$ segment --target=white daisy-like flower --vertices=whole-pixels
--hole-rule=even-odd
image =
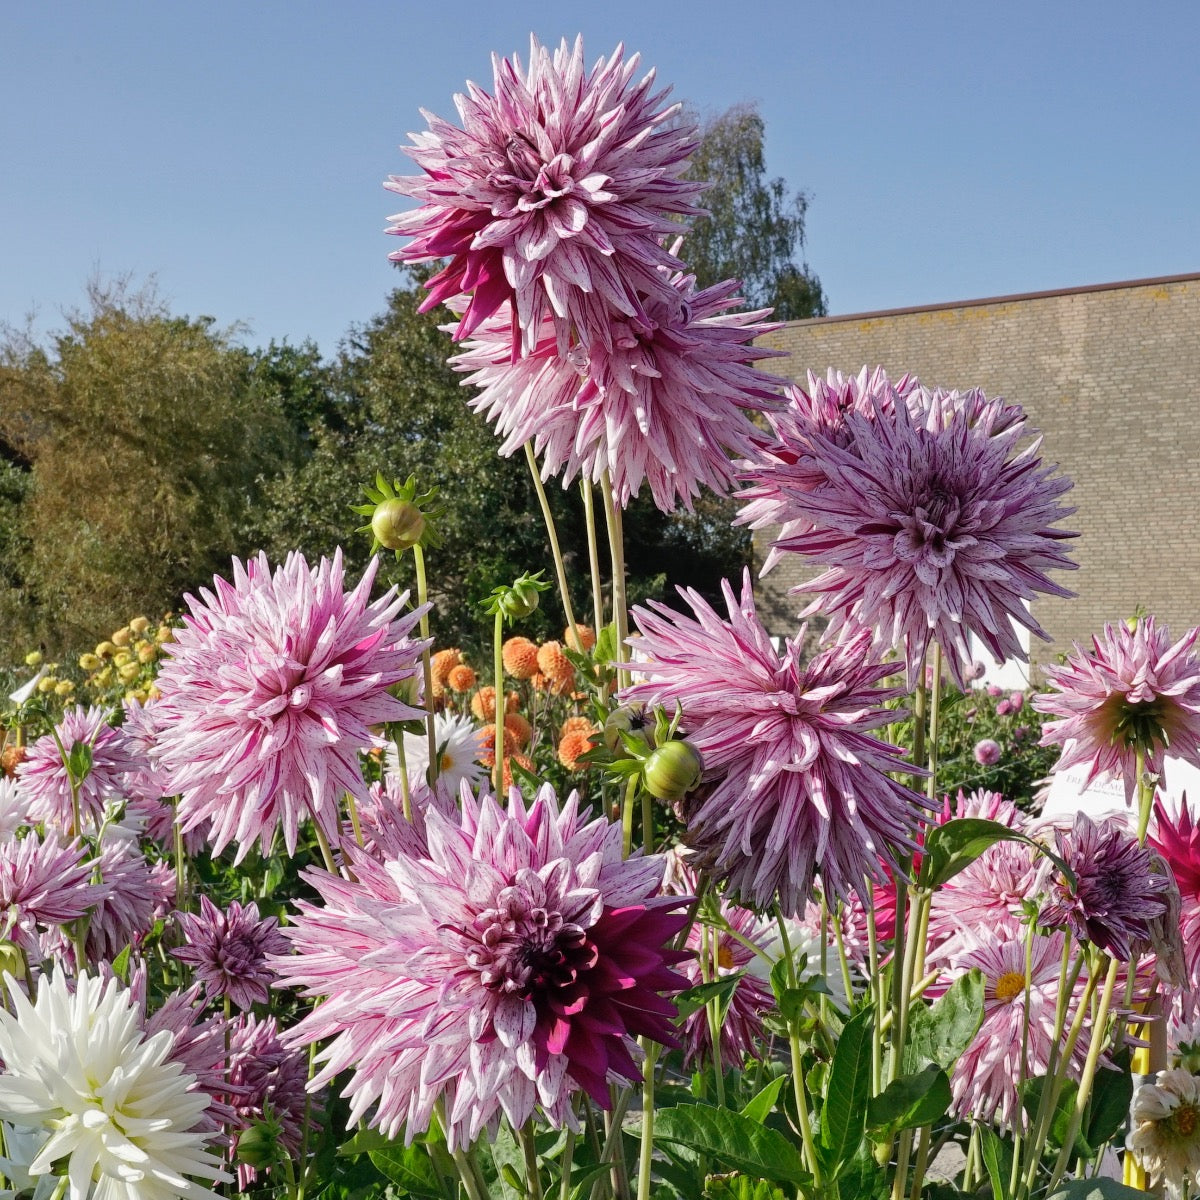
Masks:
[[[461,783],[465,780],[474,791],[487,777],[487,771],[478,761],[483,753],[482,732],[469,717],[461,714],[437,713],[434,719],[435,742],[438,759],[438,774],[437,785],[439,792],[454,800],[458,797]],[[406,767],[411,782],[424,784],[429,766],[428,734],[423,730],[419,733],[405,733],[403,737]],[[393,743],[388,750],[389,769],[396,774],[399,770],[397,752]]]
[[[0,775],[0,842],[12,839],[19,827],[27,823],[28,819],[26,798],[20,789],[16,779],[8,776]]]
[[[72,993],[64,974],[42,978],[34,1005],[6,975],[11,1012],[0,1011],[0,1058],[6,1067],[0,1077],[0,1117],[20,1128],[42,1133],[40,1148],[25,1169],[31,1178],[66,1174],[68,1200],[217,1200],[217,1194],[195,1180],[225,1180],[218,1158],[205,1149],[209,1135],[197,1128],[211,1099],[196,1087],[196,1079],[170,1058],[175,1038],[166,1030],[146,1038],[138,1006],[117,981],[80,976]]]
[[[1174,1068],[1159,1072],[1156,1083],[1141,1086],[1134,1097],[1132,1111],[1134,1126],[1127,1139],[1127,1149],[1135,1155],[1149,1175],[1152,1187],[1163,1181],[1173,1194],[1179,1194],[1185,1182],[1195,1185],[1200,1179],[1200,1078],[1183,1069]]]

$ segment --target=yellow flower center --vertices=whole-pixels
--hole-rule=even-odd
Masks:
[[[1179,1104],[1163,1122],[1173,1135],[1182,1138],[1190,1138],[1196,1129],[1200,1119],[1196,1106],[1189,1104]]]
[[[1026,981],[1024,974],[1019,972],[1011,971],[1003,973],[995,982],[995,993],[996,999],[1004,1003],[1010,1003],[1025,991]]]
[[[735,965],[732,951],[730,947],[726,945],[721,945],[717,951],[717,960],[718,966],[722,969],[732,969]]]
[[[439,766],[439,773],[445,773],[452,767],[452,757],[447,753],[443,753],[439,758],[438,762]]]

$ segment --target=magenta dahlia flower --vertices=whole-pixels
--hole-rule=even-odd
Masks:
[[[409,638],[423,610],[415,609],[398,618],[408,596],[391,591],[372,603],[369,598],[378,563],[375,558],[354,590],[345,592],[341,551],[313,568],[296,552],[272,572],[264,554],[244,565],[234,559],[232,583],[216,578],[214,592],[186,598],[190,612],[170,644],[157,681],[162,697],[156,703],[159,759],[170,794],[180,794],[179,817],[186,830],[211,821],[210,837],[214,854],[234,840],[239,862],[257,838],[265,853],[280,828],[289,853],[294,852],[301,822],[312,816],[332,843],[340,839],[339,806],[344,792],[364,800],[367,792],[358,753],[372,744],[371,725],[419,717],[420,712],[392,697],[388,688],[417,674],[422,644]]]
[[[979,968],[985,981],[983,1022],[974,1039],[955,1064],[951,1079],[955,1115],[1011,1128],[1022,1112],[1018,1090],[1022,1080],[1021,1061],[1023,1044],[1026,1052],[1026,1078],[1046,1074],[1053,1043],[1063,944],[1062,934],[1033,938],[1031,972],[1026,976],[1026,938],[987,940],[959,958],[956,974]],[[1085,1059],[1087,1038],[1078,1039],[1071,1062],[1071,1074],[1077,1077]],[[1074,1001],[1068,1001],[1067,1028],[1074,1016]]]
[[[646,482],[659,509],[671,512],[679,503],[690,509],[702,486],[724,494],[736,476],[731,456],[747,455],[760,435],[749,415],[778,407],[778,380],[750,365],[776,352],[752,345],[755,338],[777,326],[761,323],[762,311],[729,313],[739,284],[732,280],[697,292],[692,276],[664,274],[659,293],[643,297],[644,317],[608,316],[608,337],[595,335],[564,357],[560,352],[552,323],[546,319],[529,357],[512,363],[507,311],[479,327],[463,353],[450,360],[457,370],[473,372],[465,382],[481,389],[471,406],[485,414],[504,438],[500,453],[510,455],[532,439],[546,478],[562,473],[564,486],[579,474],[598,483],[608,471],[616,502],[624,507]]]
[[[444,1098],[451,1146],[466,1146],[503,1114],[518,1128],[539,1108],[552,1125],[574,1124],[571,1099],[579,1088],[607,1108],[610,1081],[638,1076],[636,1036],[675,1046],[670,1020],[676,1009],[661,993],[678,991],[687,981],[670,968],[688,957],[666,947],[684,925],[683,898],[659,896],[665,868],[662,857],[621,858],[621,827],[581,815],[573,794],[560,809],[553,790],[545,786],[527,808],[518,790],[511,790],[507,812],[488,794],[477,800],[464,790],[461,814],[426,810],[430,858],[397,858],[381,863],[347,846],[356,881],[310,872],[325,906],[303,903],[286,933],[298,954],[276,961],[281,977],[324,1000],[283,1039],[290,1046],[332,1037],[317,1059],[325,1064],[310,1086],[318,1087],[349,1069],[350,1121],[365,1118],[392,1137],[402,1128],[409,1140],[428,1127],[438,1098]]]
[[[18,785],[26,800],[29,819],[52,824],[66,833],[72,832],[73,816],[70,780],[64,758],[78,744],[91,748],[91,764],[77,790],[81,820],[99,824],[108,803],[123,796],[125,777],[135,766],[121,730],[109,726],[106,711],[96,707],[75,707],[65,711],[54,732],[40,737],[29,747],[27,756],[15,769]]]
[[[268,1000],[268,990],[275,978],[275,973],[267,964],[267,956],[284,954],[289,946],[279,930],[276,917],[261,918],[256,902],[244,906],[234,900],[224,912],[204,896],[200,896],[200,914],[177,913],[178,922],[187,944],[171,951],[174,956],[194,967],[197,981],[201,983],[209,999],[227,996],[242,1010],[250,1009],[255,1002],[264,1003]]]
[[[1200,662],[1192,649],[1200,630],[1194,628],[1173,644],[1168,631],[1151,617],[1105,626],[1103,637],[1094,637],[1092,652],[1077,646],[1061,666],[1046,666],[1047,683],[1057,691],[1032,697],[1035,710],[1057,718],[1044,724],[1041,745],[1062,745],[1058,770],[1088,764],[1087,785],[1102,774],[1119,774],[1124,778],[1127,801],[1133,796],[1137,750],[1145,755],[1145,769],[1161,776],[1165,751],[1200,767]]]
[[[1193,820],[1186,797],[1180,802],[1178,818],[1173,821],[1160,801],[1155,804],[1155,819],[1148,843],[1163,856],[1170,867],[1179,889],[1181,906],[1180,923],[1189,986],[1200,997],[1200,827]]]
[[[897,719],[897,711],[883,706],[901,690],[875,686],[895,669],[869,656],[871,635],[867,630],[801,665],[803,630],[778,653],[756,614],[748,570],[739,603],[726,580],[722,585],[729,616],[725,621],[695,590],[679,589],[695,613],[695,620],[655,602],[633,611],[640,632],[636,681],[622,690],[622,702],[682,708],[682,728],[703,761],[702,801],[689,815],[687,841],[703,864],[729,883],[732,896],[755,908],[769,907],[777,896],[789,916],[803,911],[819,874],[826,896],[844,898],[897,866],[896,849],[912,849],[912,832],[922,816],[922,798],[890,777],[888,772],[911,770],[901,749],[871,736],[870,731]]]
[[[518,58],[493,60],[494,96],[472,83],[455,100],[463,125],[461,129],[427,112],[428,132],[411,134],[413,145],[404,150],[426,174],[414,177],[391,176],[386,188],[420,202],[418,209],[393,217],[389,233],[414,238],[391,258],[408,263],[450,259],[429,282],[424,310],[460,296],[470,296],[457,336],[466,337],[507,301],[511,302],[510,354],[532,350],[544,315],[553,317],[565,343],[569,331],[602,330],[610,313],[647,321],[643,296],[659,289],[659,267],[680,267],[662,240],[679,232],[678,218],[698,214],[694,199],[704,186],[681,178],[696,141],[694,126],[678,120],[679,105],[663,106],[666,91],[655,92],[653,72],[633,84],[639,57],[624,61],[622,48],[587,71],[581,38],[550,51],[532,38],[527,72]]]
[[[880,646],[901,647],[912,687],[931,639],[939,641],[956,684],[965,690],[965,672],[974,663],[968,637],[973,633],[998,661],[1027,658],[1016,633],[1020,624],[1044,639],[1048,636],[1027,610],[1035,594],[1072,595],[1046,575],[1050,569],[1074,569],[1060,543],[1073,535],[1054,526],[1073,510],[1057,504],[1072,483],[1041,464],[1038,440],[1018,452],[1017,445],[1028,432],[1016,406],[980,394],[920,390],[901,403],[876,404],[870,413],[850,409],[831,431],[814,425],[807,436],[824,481],[810,491],[788,490],[793,520],[808,523],[775,544],[828,567],[795,590],[817,594],[804,614],[828,613],[831,634],[871,627]]]

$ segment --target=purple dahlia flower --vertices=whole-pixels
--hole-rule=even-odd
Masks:
[[[1104,627],[1103,637],[1094,637],[1092,652],[1077,646],[1062,666],[1046,666],[1045,675],[1054,692],[1033,696],[1033,708],[1057,719],[1044,723],[1041,744],[1063,746],[1057,768],[1061,771],[1080,764],[1088,765],[1087,784],[1103,773],[1123,775],[1127,800],[1133,795],[1137,750],[1143,751],[1147,771],[1161,775],[1165,751],[1200,767],[1200,664],[1193,649],[1200,629],[1192,629],[1173,644],[1169,632],[1151,617]]]
[[[1047,570],[1074,568],[1059,543],[1075,535],[1053,527],[1072,511],[1056,502],[1072,483],[1041,464],[1038,440],[1018,452],[1017,443],[1028,433],[1020,409],[976,391],[965,394],[919,389],[901,403],[873,404],[867,411],[847,410],[842,423],[826,429],[814,424],[807,436],[821,481],[810,491],[787,491],[794,531],[776,543],[780,549],[799,553],[828,568],[794,590],[817,594],[804,615],[829,613],[831,634],[870,627],[881,647],[902,647],[911,687],[915,682],[931,638],[940,642],[955,683],[965,690],[964,672],[974,663],[968,637],[973,633],[998,661],[1027,658],[1016,634],[1018,624],[1044,638],[1048,636],[1027,610],[1035,594],[1072,595],[1048,577]]]
[[[756,614],[748,571],[739,603],[727,581],[722,584],[729,617],[723,620],[696,591],[679,589],[695,613],[695,620],[655,602],[633,611],[640,630],[636,681],[622,690],[622,701],[682,709],[682,727],[704,763],[703,799],[690,815],[687,842],[718,877],[728,879],[733,896],[756,908],[770,907],[777,895],[787,915],[802,912],[813,891],[814,875],[820,875],[826,896],[846,898],[852,890],[863,892],[866,878],[883,879],[883,868],[898,869],[894,848],[913,848],[912,832],[922,817],[922,799],[890,777],[888,772],[911,770],[901,749],[871,736],[870,731],[899,718],[896,710],[882,706],[901,690],[875,686],[896,669],[869,656],[871,635],[866,630],[802,665],[803,630],[778,653]]]
[[[420,202],[418,209],[395,216],[388,232],[414,239],[392,259],[409,263],[449,258],[449,263],[430,280],[424,310],[460,296],[470,296],[456,336],[467,337],[506,302],[510,302],[510,355],[532,351],[545,316],[553,318],[565,347],[568,331],[604,331],[610,313],[648,323],[644,299],[661,288],[659,269],[682,266],[664,247],[663,238],[679,234],[677,218],[697,215],[694,199],[704,186],[681,177],[696,142],[694,126],[678,120],[679,105],[663,106],[667,91],[655,92],[653,72],[633,84],[639,57],[624,61],[622,48],[587,71],[581,38],[552,52],[533,38],[527,72],[516,55],[510,60],[493,56],[494,95],[469,82],[467,95],[456,96],[462,129],[427,112],[428,132],[410,134],[414,145],[405,149],[425,175],[391,178],[386,188]]]
[[[1094,823],[1084,811],[1077,813],[1070,834],[1056,833],[1057,852],[1076,876],[1073,887],[1060,877],[1054,881],[1051,898],[1038,915],[1038,925],[1049,927],[1067,927],[1080,939],[1095,945],[1126,964],[1133,958],[1135,943],[1150,945],[1152,923],[1167,911],[1165,895],[1174,884],[1168,876],[1155,872],[1152,852],[1139,844],[1119,819]]]
[[[375,558],[354,590],[345,592],[341,551],[313,568],[296,552],[272,572],[265,554],[244,564],[234,559],[232,584],[217,577],[214,591],[186,597],[190,612],[167,651],[157,682],[162,695],[155,705],[159,763],[170,794],[180,794],[179,815],[185,831],[212,821],[209,834],[214,854],[235,840],[239,862],[257,838],[265,853],[279,828],[289,852],[294,852],[301,822],[311,815],[332,843],[340,840],[339,804],[345,792],[365,801],[368,792],[357,755],[372,744],[371,725],[416,718],[421,713],[391,696],[388,688],[417,674],[422,644],[409,639],[423,608],[398,616],[408,597],[391,591],[372,603],[369,598],[379,561]]]
[[[461,814],[426,809],[429,858],[398,857],[381,863],[349,846],[354,882],[315,871],[309,875],[325,906],[303,903],[286,933],[298,953],[275,963],[283,979],[324,1000],[283,1039],[291,1045],[332,1038],[317,1058],[325,1064],[310,1086],[318,1087],[349,1069],[350,1121],[365,1117],[391,1137],[403,1128],[409,1140],[428,1127],[437,1101],[444,1097],[451,1146],[467,1146],[503,1114],[518,1128],[539,1108],[552,1125],[574,1124],[571,1099],[579,1088],[607,1108],[610,1080],[637,1078],[638,1035],[676,1046],[671,1024],[675,1006],[661,995],[687,985],[671,968],[688,954],[666,948],[685,923],[681,896],[660,896],[665,864],[661,857],[621,858],[621,827],[580,813],[574,793],[560,809],[553,790],[545,786],[527,808],[516,788],[505,811],[489,794],[477,800],[464,789]]]
[[[200,914],[178,913],[178,920],[187,944],[172,951],[174,956],[194,967],[197,981],[202,983],[208,998],[228,996],[241,1010],[249,1009],[256,1002],[265,1003],[276,973],[267,965],[267,956],[285,953],[288,948],[274,917],[261,918],[255,902],[244,906],[234,900],[224,912],[202,895]]]
[[[562,473],[564,486],[579,474],[598,483],[608,472],[616,502],[624,507],[646,482],[659,509],[671,512],[679,503],[690,509],[702,486],[724,494],[736,476],[731,456],[748,455],[760,435],[749,415],[778,407],[778,380],[751,365],[775,352],[752,345],[754,338],[776,327],[759,321],[765,311],[727,312],[736,302],[736,280],[696,291],[694,277],[664,274],[659,293],[643,297],[644,317],[607,316],[607,336],[592,336],[566,356],[560,353],[552,323],[546,319],[529,357],[512,362],[507,312],[483,324],[451,363],[481,390],[471,405],[485,414],[504,438],[500,453],[510,455],[532,439],[546,478]]]

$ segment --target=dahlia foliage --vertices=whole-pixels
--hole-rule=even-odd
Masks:
[[[588,67],[580,40],[550,49],[533,39],[528,60],[494,58],[491,90],[469,83],[453,123],[431,115],[408,149],[420,173],[387,184],[416,205],[392,219],[402,263],[439,262],[424,306],[448,313],[446,353],[505,455],[526,451],[537,480],[579,481],[588,553],[564,559],[550,512],[547,558],[479,602],[490,644],[437,647],[437,503],[416,479],[368,485],[367,532],[415,572],[418,603],[377,585],[380,559],[349,580],[343,556],[238,559],[173,618],[137,617],[79,657],[81,705],[32,653],[3,714],[0,772],[0,1195],[38,1200],[158,1200],[176,1196],[509,1198],[912,1197],[1126,1195],[1107,1171],[1190,1195],[1200,1191],[1200,836],[1191,799],[1170,790],[1174,759],[1200,766],[1200,672],[1194,628],[1175,642],[1151,617],[1115,623],[1045,673],[1047,692],[1000,691],[974,652],[1018,660],[1041,596],[1065,597],[1067,491],[1019,404],[868,368],[788,384],[765,371],[770,312],[739,309],[737,280],[699,287],[685,260],[703,186],[685,178],[696,131],[622,47]],[[665,512],[737,491],[738,520],[771,541],[764,572],[798,555],[812,565],[803,624],[757,603],[750,577],[627,607],[621,511],[645,488]],[[1127,816],[1042,813],[1042,742],[1138,804]],[[537,643],[525,623],[540,604],[563,635]],[[586,611],[569,594],[584,572],[593,587]],[[597,487],[610,545],[599,547]]]

